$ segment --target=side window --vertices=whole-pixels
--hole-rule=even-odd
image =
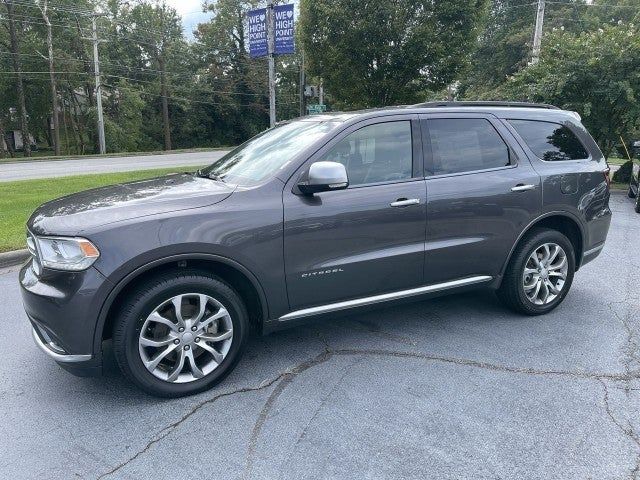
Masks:
[[[508,120],[536,156],[545,161],[556,161],[585,159],[590,156],[580,141],[570,129],[560,124],[544,121],[522,120]]]
[[[346,166],[350,186],[372,183],[408,179],[412,177],[412,147],[411,122],[407,120],[382,123],[364,127],[348,135],[333,147],[321,160],[339,162]]]
[[[478,118],[474,119],[428,119],[428,127],[432,153],[434,175],[458,173],[481,170],[506,166],[510,164],[510,156],[508,147],[490,122],[485,119]]]

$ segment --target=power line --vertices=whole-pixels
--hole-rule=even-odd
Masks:
[[[607,4],[585,3],[574,3],[554,1],[547,1],[548,4],[561,5],[573,7],[590,7],[613,8],[624,8],[629,9],[640,10],[640,6],[630,5],[621,5]]]

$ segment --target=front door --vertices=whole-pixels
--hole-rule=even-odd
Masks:
[[[442,114],[421,115],[422,120],[428,205],[427,212],[427,236],[425,260],[425,283],[432,284],[472,277],[495,277],[499,275],[511,249],[522,231],[541,209],[541,191],[540,178],[505,126],[493,116],[477,114]]]
[[[398,115],[380,120],[363,122],[346,130],[308,161],[301,171],[316,161],[337,161],[345,165],[350,183],[348,189],[320,193],[310,196],[295,194],[289,183],[283,193],[284,215],[284,252],[287,288],[291,310],[407,289],[421,285],[423,280],[426,204],[426,193],[422,170],[419,123],[416,117]]]

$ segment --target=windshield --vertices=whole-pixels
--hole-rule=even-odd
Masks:
[[[206,176],[234,184],[247,185],[256,183],[275,175],[277,171],[283,167],[300,151],[329,132],[341,123],[341,120],[336,120],[317,121],[303,120],[286,123],[268,130],[252,138],[209,166],[199,171],[199,175]]]

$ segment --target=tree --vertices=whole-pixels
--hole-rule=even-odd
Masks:
[[[13,69],[16,76],[16,89],[18,93],[18,109],[20,117],[20,122],[24,153],[27,157],[31,155],[31,146],[28,117],[26,106],[20,54],[19,42],[16,24],[14,5],[12,0],[4,0],[7,11],[7,15],[9,27],[11,52],[12,58]]]
[[[59,121],[58,114],[59,110],[58,99],[54,66],[54,56],[53,41],[52,26],[48,12],[48,0],[42,0],[42,2],[38,5],[47,29],[47,45],[50,82],[52,109],[53,138],[54,150],[54,154],[57,156],[61,154],[60,141]]]
[[[640,126],[640,30],[632,24],[619,24],[577,34],[559,30],[552,32],[545,36],[545,43],[539,63],[525,68],[513,76],[503,85],[495,90],[494,96],[499,98],[551,103],[566,109],[576,111],[581,115],[583,122],[599,145],[605,156],[609,156],[621,135]]]
[[[209,92],[209,97],[219,104],[216,108],[207,108],[210,115],[213,110],[219,110],[221,115],[217,122],[222,129],[230,129],[225,138],[234,138],[233,143],[239,142],[259,132],[268,126],[267,68],[265,58],[253,59],[248,56],[245,31],[247,12],[258,5],[258,0],[218,0],[207,5],[207,9],[214,14],[209,22],[199,25],[195,34],[197,42],[195,46],[196,54],[201,60],[201,77],[198,88],[206,88]]]
[[[341,107],[371,107],[416,102],[425,99],[425,91],[441,89],[455,80],[466,64],[477,32],[477,27],[486,10],[487,0],[418,1],[412,0],[398,0],[390,2],[372,2],[365,0],[301,0],[300,32],[309,72],[314,76],[323,78],[327,90]]]

